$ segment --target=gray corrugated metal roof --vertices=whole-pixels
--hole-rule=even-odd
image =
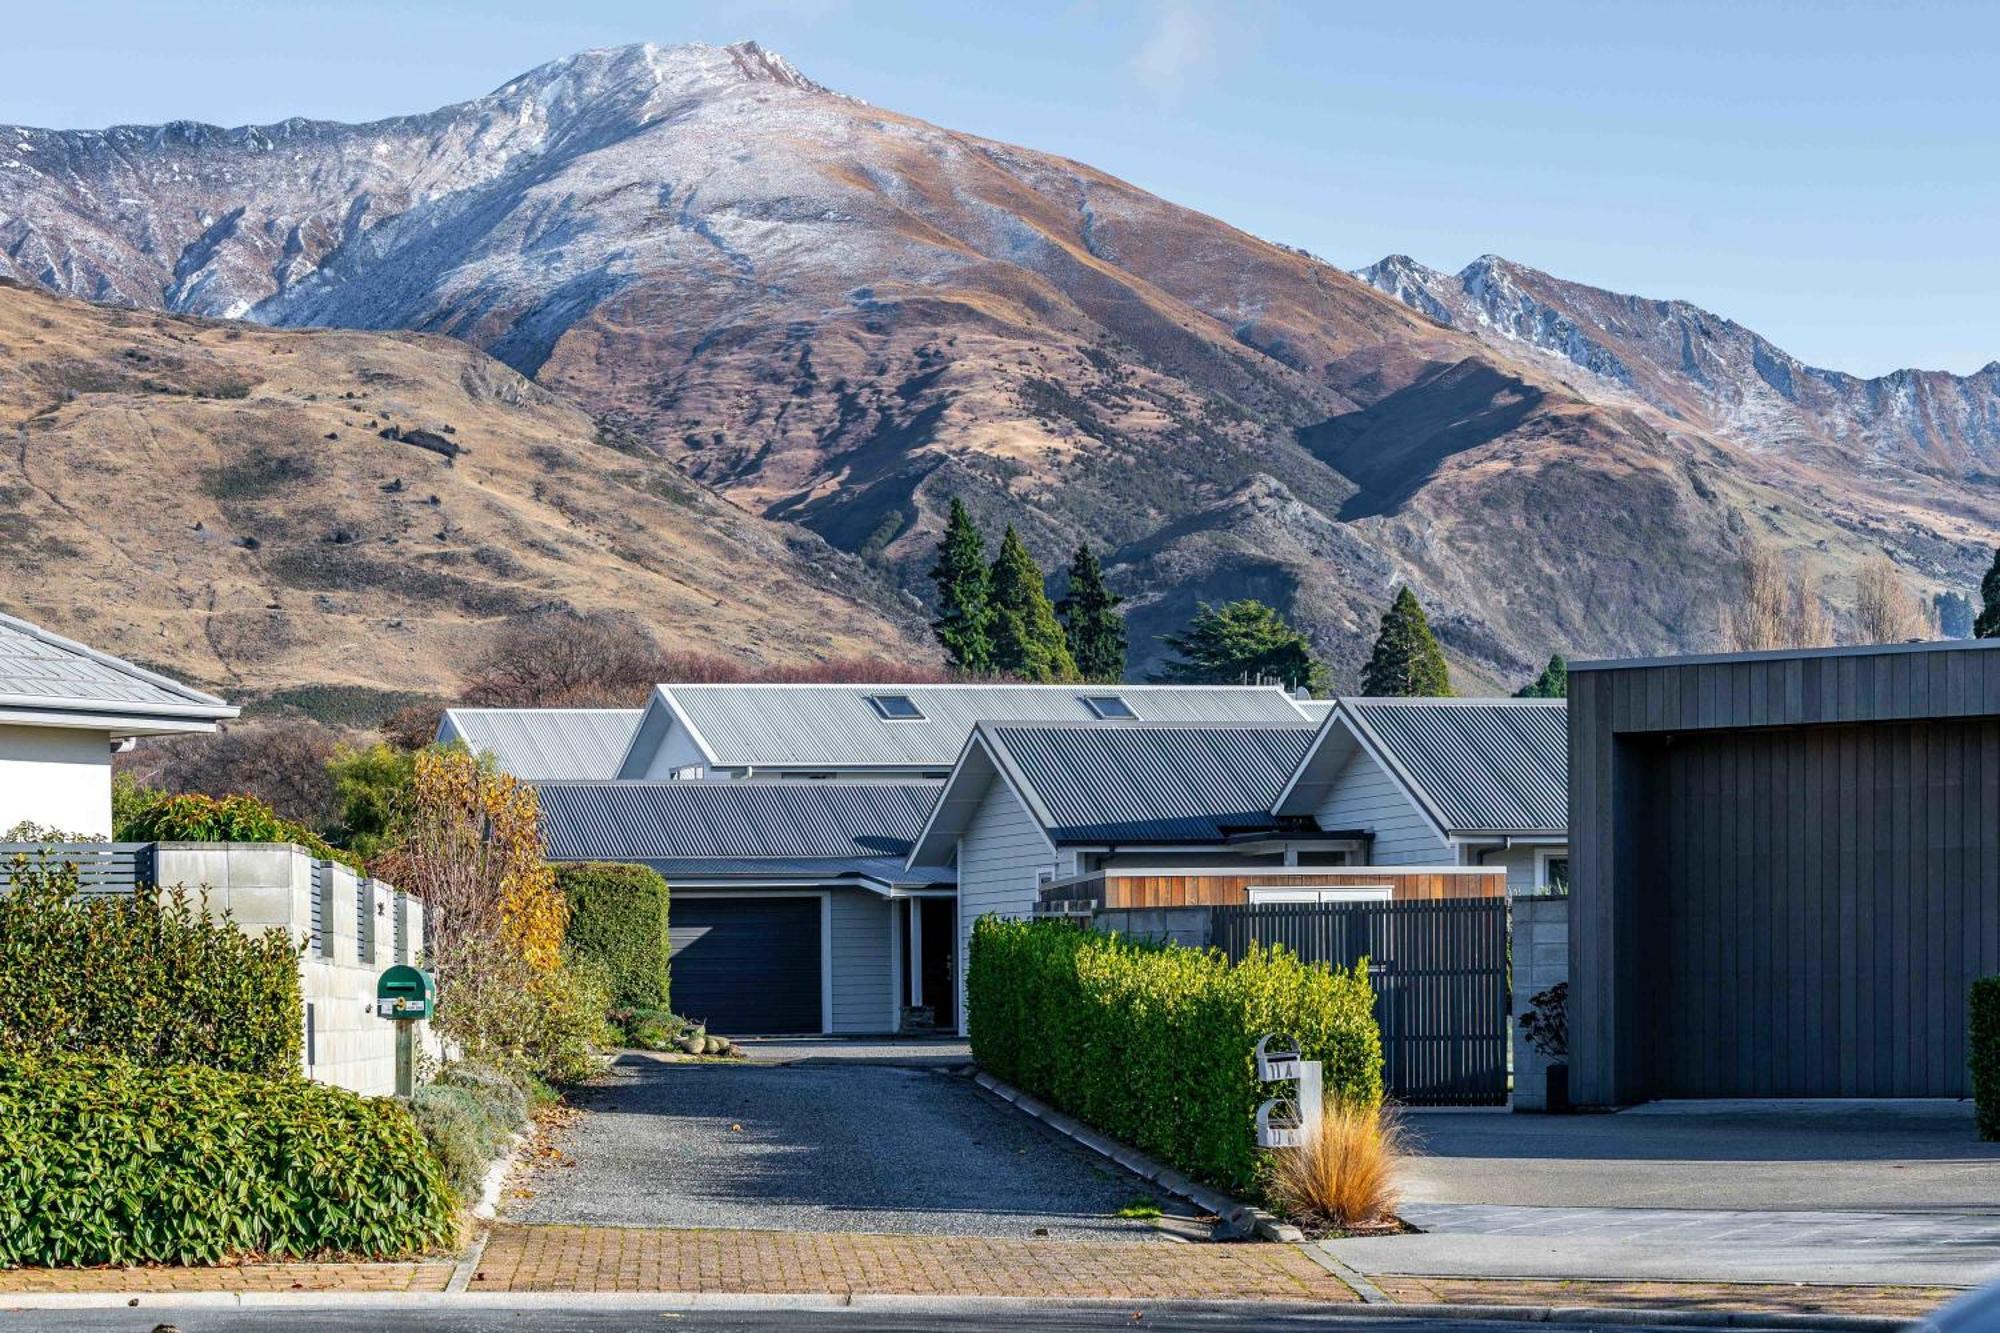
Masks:
[[[828,874],[844,873],[858,863],[896,869],[898,883],[925,876],[900,867],[942,783],[935,781],[902,783],[822,781],[769,782],[668,780],[655,782],[545,783],[538,786],[544,837],[550,859],[699,863],[721,875],[804,873],[803,863],[817,863]]]
[[[490,709],[456,708],[447,710],[440,724],[440,739],[461,739],[476,753],[491,753],[502,771],[525,780],[585,780],[613,778],[643,714],[641,709]]]
[[[238,711],[224,701],[110,655],[63,638],[23,620],[0,613],[0,705],[95,712],[163,713],[176,717],[229,718]]]
[[[1058,842],[1214,841],[1230,828],[1269,826],[1271,808],[1311,741],[1314,729],[1302,721],[1290,724],[1216,725],[1117,724],[1021,725],[982,724],[980,730],[1044,808],[1052,835]]]
[[[974,725],[982,721],[1025,722],[1089,721],[1097,717],[1084,701],[1090,695],[1111,694],[1122,696],[1144,722],[1298,722],[1303,716],[1282,689],[1270,687],[1135,685],[1095,686],[987,685],[667,685],[659,688],[691,725],[718,765],[931,766],[943,771],[951,766]],[[885,721],[868,701],[871,695],[908,695],[925,714],[922,721]]]
[[[867,879],[899,887],[923,887],[955,884],[955,873],[949,866],[907,866],[902,856],[846,859],[778,858],[736,860],[715,858],[651,859],[638,862],[658,871],[674,889],[694,886],[799,882],[816,884],[838,879]]]
[[[1562,701],[1495,700],[1411,701],[1352,698],[1340,700],[1341,707],[1356,718],[1428,801],[1448,831],[1562,832],[1568,828],[1566,706]]]

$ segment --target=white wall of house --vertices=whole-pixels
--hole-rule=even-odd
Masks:
[[[721,771],[712,772],[706,768],[706,758],[681,726],[674,725],[669,728],[658,747],[653,752],[642,776],[647,779],[660,780],[674,778],[685,770],[699,770],[687,776],[705,777],[726,775]]]
[[[1491,867],[1503,867],[1507,873],[1507,890],[1510,896],[1530,895],[1546,891],[1550,872],[1549,862],[1552,857],[1567,858],[1567,845],[1545,845],[1519,845],[1509,848],[1484,851],[1473,850],[1466,858],[1467,864]]]
[[[0,831],[27,822],[69,834],[108,837],[111,831],[111,735],[107,732],[65,727],[0,725]]]
[[[1375,836],[1367,861],[1375,866],[1455,864],[1456,854],[1403,789],[1367,751],[1357,749],[1343,766],[1315,817],[1323,829],[1369,831]]]
[[[1043,876],[1066,874],[1074,859],[1055,853],[1023,803],[1003,779],[994,779],[959,838],[957,857],[960,949],[958,972],[960,1026],[965,1022],[965,980],[969,958],[972,926],[982,914],[1024,918],[1032,913]]]
[[[891,901],[874,893],[860,890],[835,890],[830,901],[832,980],[832,1030],[837,1033],[881,1033],[894,1030],[893,1021],[900,1011],[895,1008],[891,942]]]

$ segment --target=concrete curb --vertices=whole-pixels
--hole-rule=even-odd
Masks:
[[[999,1080],[982,1070],[972,1074],[974,1083],[1079,1144],[1107,1158],[1162,1189],[1228,1221],[1253,1231],[1261,1240],[1296,1244],[1305,1240],[1302,1232],[1269,1212],[1199,1184],[1182,1173],[1088,1127],[1076,1119]]]
[[[1333,1320],[1356,1318],[1465,1323],[1478,1321],[1564,1325],[1823,1330],[1827,1333],[1901,1333],[1908,1320],[1870,1316],[1714,1311],[1651,1311],[1629,1308],[1426,1304],[1395,1305],[1236,1301],[1138,1303],[1129,1298],[951,1297],[831,1293],[812,1294],[495,1292],[458,1295],[393,1291],[359,1293],[256,1292],[0,1293],[0,1311],[121,1308],[228,1308],[257,1309],[461,1307],[471,1309],[544,1309],[624,1311],[748,1310],[801,1312],[864,1309],[910,1313],[988,1313],[1029,1310],[1147,1310],[1161,1312],[1311,1316]]]
[[[1366,1276],[1314,1242],[1306,1241],[1296,1246],[1310,1259],[1349,1287],[1364,1303],[1372,1305],[1391,1305],[1395,1302]]]
[[[532,1140],[532,1134],[525,1132],[516,1132],[511,1139],[508,1149],[490,1165],[482,1182],[480,1197],[471,1210],[471,1215],[477,1220],[490,1222],[496,1218],[506,1180],[521,1160],[526,1148]]]

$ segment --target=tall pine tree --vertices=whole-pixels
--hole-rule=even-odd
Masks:
[[[1408,586],[1403,586],[1382,618],[1380,633],[1361,676],[1362,695],[1381,697],[1431,697],[1452,695],[1447,662],[1430,629],[1426,615]]]
[[[1568,672],[1566,658],[1560,653],[1554,653],[1539,676],[1515,694],[1517,698],[1565,699],[1567,695],[1567,682]]]
[[[1159,679],[1170,681],[1225,684],[1279,682],[1291,689],[1323,690],[1327,684],[1327,671],[1314,655],[1310,642],[1273,608],[1255,599],[1244,599],[1216,608],[1203,603],[1182,634],[1162,636],[1177,657],[1167,663]]]
[[[1067,646],[1082,680],[1095,683],[1117,683],[1124,678],[1127,654],[1127,636],[1123,617],[1116,609],[1123,599],[1109,591],[1099,561],[1085,543],[1076,548],[1068,573],[1068,589],[1055,610],[1064,627]]]
[[[1974,623],[1974,636],[1980,638],[2000,638],[2000,550],[1996,550],[1994,560],[1981,581],[1982,607]]]
[[[1045,683],[1077,680],[1078,670],[1045,589],[1043,573],[1012,526],[1008,525],[989,575],[991,670],[1017,679]]]
[[[938,557],[928,574],[937,586],[939,615],[931,626],[951,665],[967,672],[984,673],[993,669],[991,636],[991,602],[984,539],[960,499],[953,498]]]

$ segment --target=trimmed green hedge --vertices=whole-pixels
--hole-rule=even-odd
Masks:
[[[1982,1139],[2000,1141],[2000,974],[1975,980],[1969,994],[1969,1063],[1980,1135]]]
[[[310,828],[279,816],[271,806],[256,798],[241,794],[213,797],[197,793],[174,794],[134,790],[125,802],[113,834],[118,841],[176,841],[242,843],[292,843],[307,849],[316,858],[340,862],[365,875],[366,869],[363,859],[350,850],[335,848]]]
[[[968,1019],[973,1056],[989,1072],[1201,1180],[1235,1190],[1255,1181],[1254,1112],[1260,1101],[1278,1091],[1255,1082],[1252,1051],[1259,1036],[1277,1030],[1297,1036],[1307,1057],[1323,1061],[1326,1092],[1376,1102],[1382,1095],[1382,1053],[1365,962],[1351,971],[1304,963],[1285,950],[1256,951],[1232,967],[1220,952],[1144,945],[1059,922],[1008,921],[989,917],[975,923],[968,978]]]
[[[407,1109],[391,1099],[371,1099],[297,1077],[269,1078],[185,1066],[145,1067],[120,1058],[0,1055],[0,1266],[220,1262],[236,1255],[393,1257],[438,1248],[452,1241],[457,1223],[441,1169]]]
[[[76,895],[76,868],[59,860],[15,858],[12,889],[0,896],[0,1050],[119,1055],[147,1064],[187,1064],[275,1076],[295,1074],[301,1068],[303,1016],[297,947],[281,929],[253,935],[197,909],[182,891],[82,898]]]
[[[601,963],[609,975],[614,1005],[621,1008],[663,1009],[668,1007],[670,945],[668,937],[669,887],[657,872],[642,866],[612,863],[580,863],[558,867],[558,879],[571,907],[566,939],[574,954]]]

